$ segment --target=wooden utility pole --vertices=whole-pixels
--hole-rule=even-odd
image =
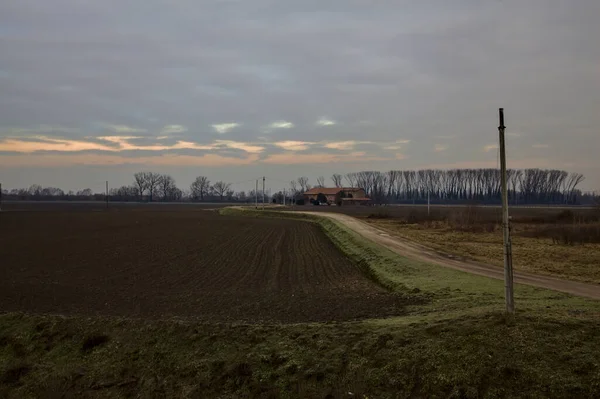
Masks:
[[[0,212],[2,209],[2,185],[0,182]]]
[[[108,181],[106,181],[106,206],[107,210],[109,206],[109,190]]]
[[[265,203],[265,178],[263,175],[262,186],[262,208],[264,211]]]
[[[255,197],[255,209],[258,209],[258,179],[256,180]]]
[[[501,174],[502,198],[503,231],[504,253],[504,267],[505,293],[506,309],[508,313],[514,313],[513,271],[512,264],[512,252],[510,232],[510,221],[508,207],[508,197],[507,188],[506,165],[505,137],[504,114],[504,108],[499,108],[499,136],[500,152]]]

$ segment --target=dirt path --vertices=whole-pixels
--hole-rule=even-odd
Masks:
[[[366,238],[379,244],[403,256],[475,274],[498,279],[504,279],[503,269],[498,267],[477,262],[453,259],[448,255],[438,253],[430,248],[392,236],[386,231],[379,229],[351,216],[339,213],[311,212],[307,211],[303,213],[330,218],[339,222]],[[590,284],[566,280],[540,275],[518,272],[514,272],[514,282],[550,289],[588,298],[600,299],[600,285]]]

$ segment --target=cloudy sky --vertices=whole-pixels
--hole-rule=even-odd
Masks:
[[[114,185],[129,184],[135,171],[151,170],[173,174],[181,187],[187,187],[197,174],[236,183],[266,175],[273,190],[298,176],[328,176],[351,171],[426,168],[497,167],[497,107],[505,107],[510,167],[558,168],[586,174],[582,188],[600,191],[600,23],[599,0],[520,0],[356,1],[224,0],[218,1],[160,0],[3,0],[0,4],[0,182],[9,189],[38,183],[69,189],[91,188],[100,192],[106,179]],[[251,188],[242,182],[235,189]]]

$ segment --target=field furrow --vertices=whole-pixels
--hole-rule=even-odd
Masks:
[[[0,218],[0,311],[20,311],[40,313],[107,315],[160,318],[176,317],[221,322],[288,322],[346,320],[404,314],[405,299],[387,292],[366,278],[354,264],[337,250],[317,226],[307,222],[279,219],[221,216],[214,212],[181,209],[139,210],[133,208],[90,212],[61,210],[42,212],[7,212]]]

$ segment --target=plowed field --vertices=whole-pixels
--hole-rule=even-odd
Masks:
[[[33,212],[6,212],[0,215],[0,311],[22,311],[36,313],[80,314],[154,318],[180,317],[212,322],[290,322],[344,320],[401,315],[407,300],[388,292],[367,279],[353,263],[342,255],[314,224],[291,220],[221,216],[212,211],[184,209],[142,210],[138,208],[72,212],[64,210]]]

